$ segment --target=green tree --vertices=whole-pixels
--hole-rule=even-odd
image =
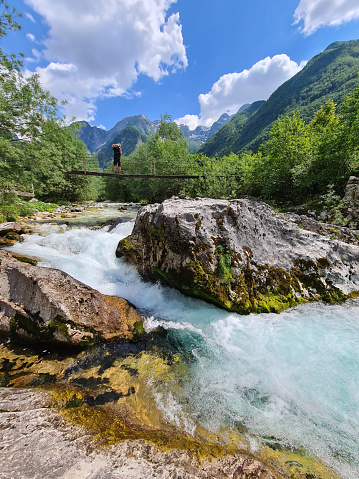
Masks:
[[[10,190],[34,188],[37,196],[44,199],[65,200],[76,200],[92,198],[96,196],[94,180],[87,178],[70,178],[64,174],[67,170],[78,169],[82,163],[82,153],[86,152],[86,146],[79,141],[59,115],[57,100],[41,87],[38,75],[26,77],[20,72],[21,62],[16,54],[6,55],[0,49],[0,194],[7,195]],[[21,16],[4,1],[0,0],[0,39],[10,30],[18,30],[21,26],[14,20]]]
[[[182,132],[166,113],[161,119],[159,127],[155,134],[148,137],[146,143],[140,143],[132,154],[122,159],[122,172],[127,174],[166,175],[187,174],[191,169],[187,141]],[[183,179],[139,178],[127,178],[115,179],[110,177],[105,179],[105,194],[109,199],[125,201],[136,201],[158,202],[179,193],[183,184]],[[111,162],[105,170],[110,172]]]
[[[301,193],[301,184],[311,163],[312,155],[312,147],[308,127],[297,111],[291,117],[287,116],[282,119],[278,119],[274,124],[270,132],[270,137],[268,141],[262,148],[264,156],[262,172],[263,177],[262,182],[263,186],[262,191],[266,196],[274,198],[280,201],[291,201],[298,198]]]

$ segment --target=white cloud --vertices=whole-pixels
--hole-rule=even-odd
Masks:
[[[175,120],[175,122],[179,125],[183,124],[188,126],[190,130],[194,130],[200,123],[200,120],[198,116],[196,115],[192,115],[188,114],[183,117]]]
[[[95,104],[98,97],[131,96],[141,94],[130,90],[141,73],[156,81],[180,68],[187,68],[187,59],[178,12],[167,17],[168,8],[178,0],[64,0],[57,2],[50,0],[25,0],[39,14],[44,17],[49,27],[48,37],[44,42],[43,57],[50,63],[45,67],[36,69],[44,87],[60,100],[66,99],[69,104],[65,107],[66,115],[92,121],[96,110]]]
[[[28,19],[34,23],[36,23],[35,19],[33,17],[30,13],[26,12],[25,15]]]
[[[258,62],[248,70],[244,70],[239,73],[229,73],[222,76],[213,86],[209,93],[199,95],[200,111],[200,116],[192,115],[187,115],[175,121],[179,124],[187,124],[192,130],[198,125],[210,126],[224,113],[232,114],[236,113],[243,104],[252,103],[259,100],[266,100],[280,85],[293,76],[304,67],[305,62],[299,65],[284,54],[268,57]]]
[[[36,42],[36,39],[34,35],[30,33],[27,33],[26,36],[28,39],[34,42]]]
[[[34,63],[40,61],[42,54],[36,49],[32,49],[32,57],[27,57],[26,60],[27,62]]]
[[[359,5],[358,0],[301,0],[295,11],[294,18],[294,24],[300,24],[303,20],[303,26],[301,30],[305,35],[309,35],[315,32],[319,28],[325,26],[336,26],[359,18]]]

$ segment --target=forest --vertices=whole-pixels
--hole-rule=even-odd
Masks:
[[[150,136],[136,135],[136,129],[131,127],[132,139],[137,142],[136,151],[122,158],[122,174],[165,174],[200,175],[195,179],[131,178],[71,176],[67,171],[83,169],[83,156],[87,161],[87,171],[99,171],[99,159],[106,172],[112,172],[111,147],[99,158],[89,153],[69,122],[60,114],[61,106],[55,98],[42,88],[37,75],[25,76],[21,73],[22,61],[21,55],[7,55],[0,48],[0,222],[15,220],[22,216],[31,215],[33,211],[50,208],[52,203],[80,202],[90,200],[106,200],[144,203],[161,201],[173,195],[184,194],[193,197],[197,196],[230,199],[245,195],[257,197],[279,208],[306,203],[322,208],[337,207],[349,176],[359,174],[358,154],[359,136],[359,84],[338,107],[331,98],[326,100],[310,119],[302,117],[298,111],[276,120],[271,128],[268,140],[261,144],[257,151],[210,158],[202,153],[191,153],[186,138],[169,114],[164,114],[156,132]],[[10,31],[19,29],[21,14],[11,9],[1,0],[3,11],[0,23],[0,40]],[[32,191],[36,199],[29,202],[21,197]]]

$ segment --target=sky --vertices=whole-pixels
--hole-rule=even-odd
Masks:
[[[67,100],[63,112],[68,120],[86,120],[92,125],[108,130],[125,117],[143,114],[151,120],[157,120],[167,112],[177,123],[187,124],[192,130],[198,125],[211,126],[223,113],[234,114],[244,104],[267,99],[273,91],[303,68],[308,61],[334,41],[359,39],[359,0],[21,0],[9,0],[22,14],[20,32],[10,32],[2,41],[2,48],[8,52],[21,52],[25,54],[24,75],[39,74],[42,85],[60,101]]]

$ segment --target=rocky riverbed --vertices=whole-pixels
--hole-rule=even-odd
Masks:
[[[174,399],[190,380],[191,368],[196,360],[196,344],[186,352],[170,330],[152,327],[135,341],[119,341],[94,345],[79,350],[43,343],[14,343],[15,337],[4,336],[0,346],[0,383],[4,388],[0,390],[0,433],[3,447],[0,452],[1,462],[5,464],[0,474],[3,479],[18,478],[27,479],[47,476],[63,478],[78,477],[130,478],[135,477],[245,479],[249,478],[332,479],[338,477],[330,468],[301,448],[289,448],[274,437],[257,438],[241,423],[222,424],[216,432],[186,419],[188,405],[185,400],[181,407]],[[6,252],[3,272],[5,289],[9,295],[9,271],[16,270],[29,277],[23,270],[34,272],[41,268],[27,265],[9,257]],[[50,274],[43,283],[65,285],[62,311],[70,299],[65,283],[79,285],[58,272],[54,276],[63,278],[51,283]],[[35,277],[34,298],[46,290]],[[217,394],[208,390],[208,399],[212,402]],[[255,390],[247,390],[246,395],[255,394]],[[99,293],[91,292],[95,300]],[[109,248],[109,235],[105,241]],[[18,306],[25,307],[20,300]]]

